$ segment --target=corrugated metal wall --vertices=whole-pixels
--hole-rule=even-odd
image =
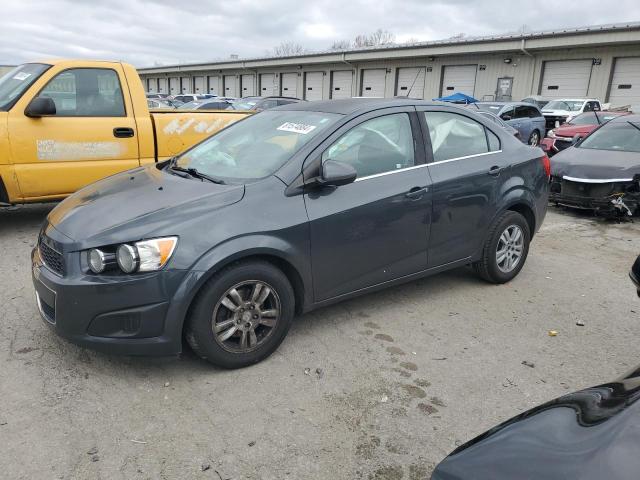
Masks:
[[[380,69],[386,73],[384,97],[393,97],[396,93],[399,74],[398,69],[416,67],[424,69],[424,99],[431,99],[440,96],[443,70],[446,65],[478,65],[474,96],[479,99],[493,99],[496,92],[498,79],[502,77],[513,77],[512,99],[517,100],[533,94],[538,94],[540,90],[545,62],[554,60],[595,59],[588,88],[588,95],[606,102],[610,83],[613,74],[614,58],[634,56],[640,56],[640,44],[595,47],[586,49],[572,48],[549,50],[538,50],[516,51],[509,53],[483,53],[477,54],[434,57],[390,58],[368,61],[302,65],[298,70],[296,91],[301,97],[305,88],[303,84],[306,72],[323,72],[323,99],[330,99],[331,73],[335,71],[353,70],[354,74],[350,96],[362,95],[359,89],[362,84],[362,74],[363,70]],[[290,66],[251,69],[259,74],[267,73],[274,74],[274,92],[280,91],[283,73],[293,73]],[[213,72],[201,69],[193,72],[181,71],[180,75],[206,75],[213,79],[219,75],[219,69]],[[222,70],[223,75],[236,76],[247,74],[246,70]],[[163,74],[142,74],[142,78],[154,78],[176,76],[176,72]],[[219,86],[215,85],[213,90],[219,90]],[[289,81],[294,76],[288,76]]]

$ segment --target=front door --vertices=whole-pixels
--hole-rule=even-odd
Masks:
[[[12,108],[9,117],[9,131],[14,169],[23,199],[27,200],[42,197],[51,197],[69,194],[88,184],[110,175],[139,165],[138,144],[135,121],[128,95],[123,95],[124,74],[119,66],[115,65],[111,68],[80,68],[63,70],[52,78],[36,96],[52,98],[56,106],[56,115],[32,118],[25,116],[23,108]]]
[[[359,118],[341,129],[320,147],[323,162],[329,159],[351,164],[359,174],[354,183],[334,188],[317,189],[304,195],[310,223],[311,252],[315,299],[321,301],[420,271],[426,269],[428,234],[431,205],[430,181],[424,162],[424,150],[414,109],[394,108],[383,114],[379,111]]]
[[[433,184],[433,208],[429,252],[429,267],[436,267],[470,258],[483,245],[488,227],[496,212],[498,187],[505,177],[505,171],[508,167],[500,151],[500,139],[488,128],[468,115],[439,110],[434,107],[432,111],[420,111],[429,134],[425,140],[431,145],[432,161],[428,167]]]

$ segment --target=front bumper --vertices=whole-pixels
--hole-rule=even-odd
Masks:
[[[554,176],[551,179],[549,201],[561,205],[573,208],[592,210],[597,214],[610,217],[629,217],[637,213],[640,209],[640,192],[636,191],[636,186],[633,182],[619,183],[587,183]]]
[[[112,354],[139,355],[171,355],[179,353],[182,347],[181,331],[183,317],[173,314],[170,307],[172,298],[185,276],[185,272],[172,270],[134,275],[94,275],[81,271],[78,252],[64,253],[66,268],[64,274],[59,274],[44,263],[37,246],[32,253],[32,276],[38,308],[43,319],[58,335],[78,345]]]

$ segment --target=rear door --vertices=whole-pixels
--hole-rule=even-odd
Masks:
[[[432,194],[433,208],[429,250],[429,267],[436,267],[455,262],[469,260],[483,244],[489,224],[496,213],[498,191],[508,176],[509,162],[500,151],[500,140],[491,130],[466,114],[435,107],[418,107],[419,113],[424,124],[425,138],[431,158],[428,168],[432,181]]]
[[[510,121],[508,123],[519,131],[521,136],[521,139],[526,142],[530,137],[533,127],[532,120],[529,115],[529,107],[522,105],[516,105],[514,111],[514,118]]]
[[[310,223],[311,248],[315,299],[321,301],[424,270],[427,264],[427,248],[431,206],[430,180],[424,161],[424,149],[415,109],[402,107],[373,112],[357,118],[341,128],[319,147],[310,159],[319,163],[329,159],[351,164],[359,174],[354,183],[331,189],[309,191],[304,196]]]
[[[110,175],[139,165],[138,141],[133,111],[129,95],[123,95],[128,89],[123,70],[119,64],[101,64],[98,68],[71,68],[57,72],[36,96],[52,98],[56,106],[56,115],[32,119],[24,114],[25,106],[17,105],[9,113],[9,133],[15,172],[24,199],[69,194],[85,185]]]

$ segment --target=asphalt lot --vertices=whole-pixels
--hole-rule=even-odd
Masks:
[[[0,324],[0,445],[0,477],[15,479],[174,479],[416,479],[428,477],[434,465],[459,444],[523,410],[567,392],[613,379],[639,363],[640,305],[627,273],[640,248],[640,223],[615,224],[551,209],[541,233],[535,238],[525,268],[512,283],[496,287],[482,282],[465,268],[316,311],[297,320],[281,348],[265,362],[240,371],[220,371],[186,353],[179,358],[158,359],[114,357],[83,350],[57,338],[39,318],[31,284],[29,255],[40,225],[51,205],[0,209],[0,260],[2,320]],[[555,338],[548,335],[550,329],[559,331]]]

